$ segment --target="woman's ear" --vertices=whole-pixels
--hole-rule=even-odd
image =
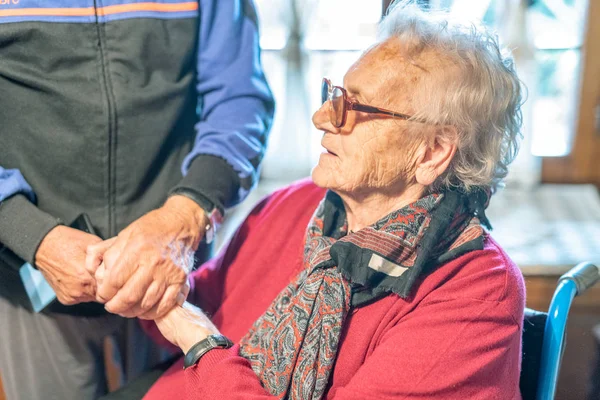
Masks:
[[[416,168],[415,178],[418,183],[424,186],[428,186],[434,183],[436,179],[446,171],[456,152],[457,132],[456,127],[448,126],[438,128],[432,140],[429,144],[425,144],[426,147],[417,163]]]

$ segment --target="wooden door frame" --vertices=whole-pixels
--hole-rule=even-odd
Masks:
[[[592,183],[600,188],[600,133],[596,124],[596,114],[600,99],[600,23],[600,2],[595,0],[588,0],[588,12],[586,24],[584,41],[581,56],[581,75],[577,109],[576,131],[571,153],[564,157],[545,157],[542,161],[542,183]]]

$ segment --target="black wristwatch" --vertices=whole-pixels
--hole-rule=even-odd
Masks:
[[[201,357],[209,351],[216,348],[229,348],[233,346],[233,342],[229,339],[223,335],[219,334],[214,334],[209,336],[192,346],[189,350],[185,356],[184,361],[184,369],[194,365],[198,362]]]

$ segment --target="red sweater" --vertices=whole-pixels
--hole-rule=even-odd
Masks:
[[[487,235],[484,250],[470,252],[442,266],[423,280],[408,300],[392,294],[369,305],[352,310],[346,322],[326,399],[345,399],[520,399],[519,386],[522,323],[524,306],[524,283],[520,271],[494,241]],[[301,269],[305,230],[313,213],[326,191],[307,181],[302,181],[269,196],[254,209],[221,255],[205,264],[193,274],[194,285],[190,299],[206,311],[223,334],[237,343],[280,292]],[[206,354],[196,366],[182,371],[182,359],[157,381],[145,399],[274,399],[265,390],[236,345],[228,350],[216,349]],[[165,341],[152,323],[145,326],[157,340]]]

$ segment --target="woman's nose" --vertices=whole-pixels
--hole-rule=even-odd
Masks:
[[[323,103],[321,107],[313,114],[312,121],[314,125],[318,130],[323,131],[334,133],[338,133],[339,129],[334,126],[331,121],[330,116],[330,109],[331,105],[329,101]]]

